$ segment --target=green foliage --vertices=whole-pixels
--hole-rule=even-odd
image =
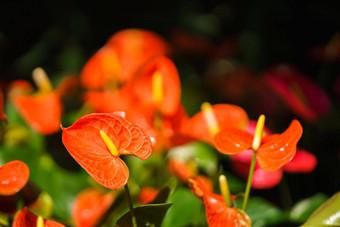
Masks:
[[[160,227],[164,217],[167,211],[172,204],[170,203],[165,203],[161,204],[154,204],[142,205],[133,209],[136,217],[137,223],[138,226],[153,227]],[[130,211],[126,213],[117,221],[116,226],[121,227],[131,227],[132,225],[132,221]]]
[[[248,200],[248,202],[246,212],[249,217],[251,218],[252,224],[253,227],[262,227],[267,226],[271,224],[276,224],[281,223],[287,220],[287,215],[281,210],[280,209],[269,202],[259,197],[253,197]],[[242,206],[242,200],[237,200],[236,203],[236,207],[239,208]]]
[[[204,225],[205,221],[205,214],[203,205],[200,201],[189,189],[180,187],[176,189],[169,199],[169,202],[173,204],[164,219],[162,227],[170,227],[177,226],[175,227],[187,226],[194,225],[192,226]]]
[[[339,192],[335,194],[318,208],[308,219],[302,226],[303,227],[327,226],[340,226],[340,192]]]
[[[290,211],[290,219],[297,222],[301,223],[305,222],[312,213],[323,203],[327,200],[327,196],[323,194],[319,193],[309,198],[307,198],[298,202],[294,205]]]

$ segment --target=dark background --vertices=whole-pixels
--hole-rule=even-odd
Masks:
[[[113,1],[63,1],[0,1],[0,73],[2,81],[8,82],[20,78],[30,79],[32,69],[41,65],[53,79],[61,75],[79,74],[84,64],[107,40],[113,33],[126,28],[145,28],[158,33],[171,43],[171,33],[179,29],[196,36],[201,37],[216,45],[232,37],[238,40],[233,58],[252,69],[254,76],[260,75],[263,70],[278,63],[289,62],[322,87],[330,97],[332,104],[332,113],[314,123],[303,123],[307,134],[301,144],[308,150],[317,155],[319,162],[317,169],[310,175],[286,175],[286,180],[292,192],[293,201],[321,192],[331,195],[340,190],[339,147],[339,94],[334,85],[340,74],[339,59],[326,62],[315,61],[308,55],[308,51],[315,46],[327,44],[331,38],[340,29],[340,1],[330,1],[324,0],[314,1],[300,0],[274,1],[270,0],[248,1],[184,1],[180,0],[166,1],[135,0]],[[198,78],[202,78],[210,59],[204,56],[197,57],[180,53],[174,57],[179,69],[184,86],[189,77],[184,69],[189,65]],[[205,87],[202,82],[198,82],[202,93],[210,99],[216,98],[216,94],[211,94],[212,90]],[[279,129],[287,127],[286,121],[283,122]],[[294,115],[287,115],[290,120]],[[256,115],[249,113],[252,118]],[[265,194],[268,192],[254,192]]]

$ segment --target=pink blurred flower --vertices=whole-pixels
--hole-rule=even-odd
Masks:
[[[299,116],[307,121],[312,121],[317,120],[318,116],[326,114],[329,110],[331,105],[330,100],[326,93],[314,82],[297,70],[294,66],[287,64],[281,64],[271,68],[264,73],[264,79],[266,83],[272,91],[274,93],[290,108],[292,112]]]

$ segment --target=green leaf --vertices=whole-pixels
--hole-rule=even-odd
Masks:
[[[188,226],[205,226],[206,224],[204,207],[199,198],[196,197],[189,189],[181,187],[176,189],[169,199],[169,202],[173,203],[173,206],[169,210],[163,222],[162,227],[172,227],[177,226],[175,227]]]
[[[335,194],[318,208],[309,218],[302,226],[303,227],[333,226],[340,226],[340,192],[339,192]]]
[[[165,203],[161,204],[154,204],[142,205],[133,209],[136,217],[137,223],[138,226],[153,227],[160,227],[166,213],[169,208],[172,204],[168,203]],[[116,225],[120,227],[131,227],[132,223],[130,211],[126,213],[117,221]]]
[[[326,201],[328,197],[325,195],[320,193],[315,195],[314,196],[300,201],[296,203],[293,207],[290,212],[290,219],[297,222],[301,223],[305,222],[308,218],[320,205]]]
[[[278,208],[264,199],[258,197],[254,197],[250,199],[249,198],[246,211],[247,215],[251,218],[252,223],[252,227],[258,227],[267,226],[271,224],[276,224],[281,223],[287,220],[287,216]],[[239,208],[243,205],[242,204],[243,200],[234,201],[236,202],[236,207]]]
[[[166,183],[164,187],[161,188],[158,194],[155,199],[150,203],[152,204],[157,204],[166,203],[169,197],[173,192],[174,191],[177,184],[177,179],[175,178],[170,178],[170,180]]]

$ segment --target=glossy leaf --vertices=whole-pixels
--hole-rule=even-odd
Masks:
[[[301,223],[305,222],[312,213],[328,199],[328,197],[324,194],[319,193],[309,198],[307,198],[297,202],[292,208],[290,212],[290,219],[297,222]]]
[[[24,162],[16,160],[7,163],[0,167],[0,195],[6,195],[6,196],[15,194],[16,193],[22,189],[26,184],[28,180],[29,176],[29,168]]]
[[[177,188],[174,192],[169,198],[169,202],[174,204],[170,208],[166,216],[162,225],[163,227],[184,226],[205,226],[206,224],[204,210],[203,206],[199,200],[189,189],[185,188]]]
[[[287,217],[286,214],[277,207],[263,199],[258,197],[253,197],[249,199],[247,206],[246,213],[248,214],[252,221],[252,226],[263,227],[271,225],[276,224],[282,223],[287,221]],[[237,207],[241,206],[241,203],[238,204],[237,202],[241,202],[236,200],[236,205]]]
[[[123,187],[127,182],[129,176],[129,172],[127,167],[123,161],[118,157],[124,152],[127,152],[138,157],[143,160],[147,159],[151,154],[152,151],[150,138],[138,127],[129,123],[127,120],[122,117],[115,114],[91,114],[83,117],[78,120],[70,127],[63,130],[62,139],[65,146],[73,158],[99,183],[108,188],[115,189]],[[118,151],[118,156],[115,156],[109,151],[99,133],[102,129],[109,137],[117,149]]]
[[[168,210],[172,204],[170,203],[165,203],[161,204],[154,204],[142,205],[133,209],[136,217],[138,227],[139,226],[149,226],[160,227],[165,216]],[[121,227],[128,227],[132,226],[132,223],[131,216],[130,212],[126,212],[116,223],[116,226]]]
[[[302,227],[327,226],[340,226],[340,192],[339,192],[335,194],[318,208],[308,219],[302,226]]]

